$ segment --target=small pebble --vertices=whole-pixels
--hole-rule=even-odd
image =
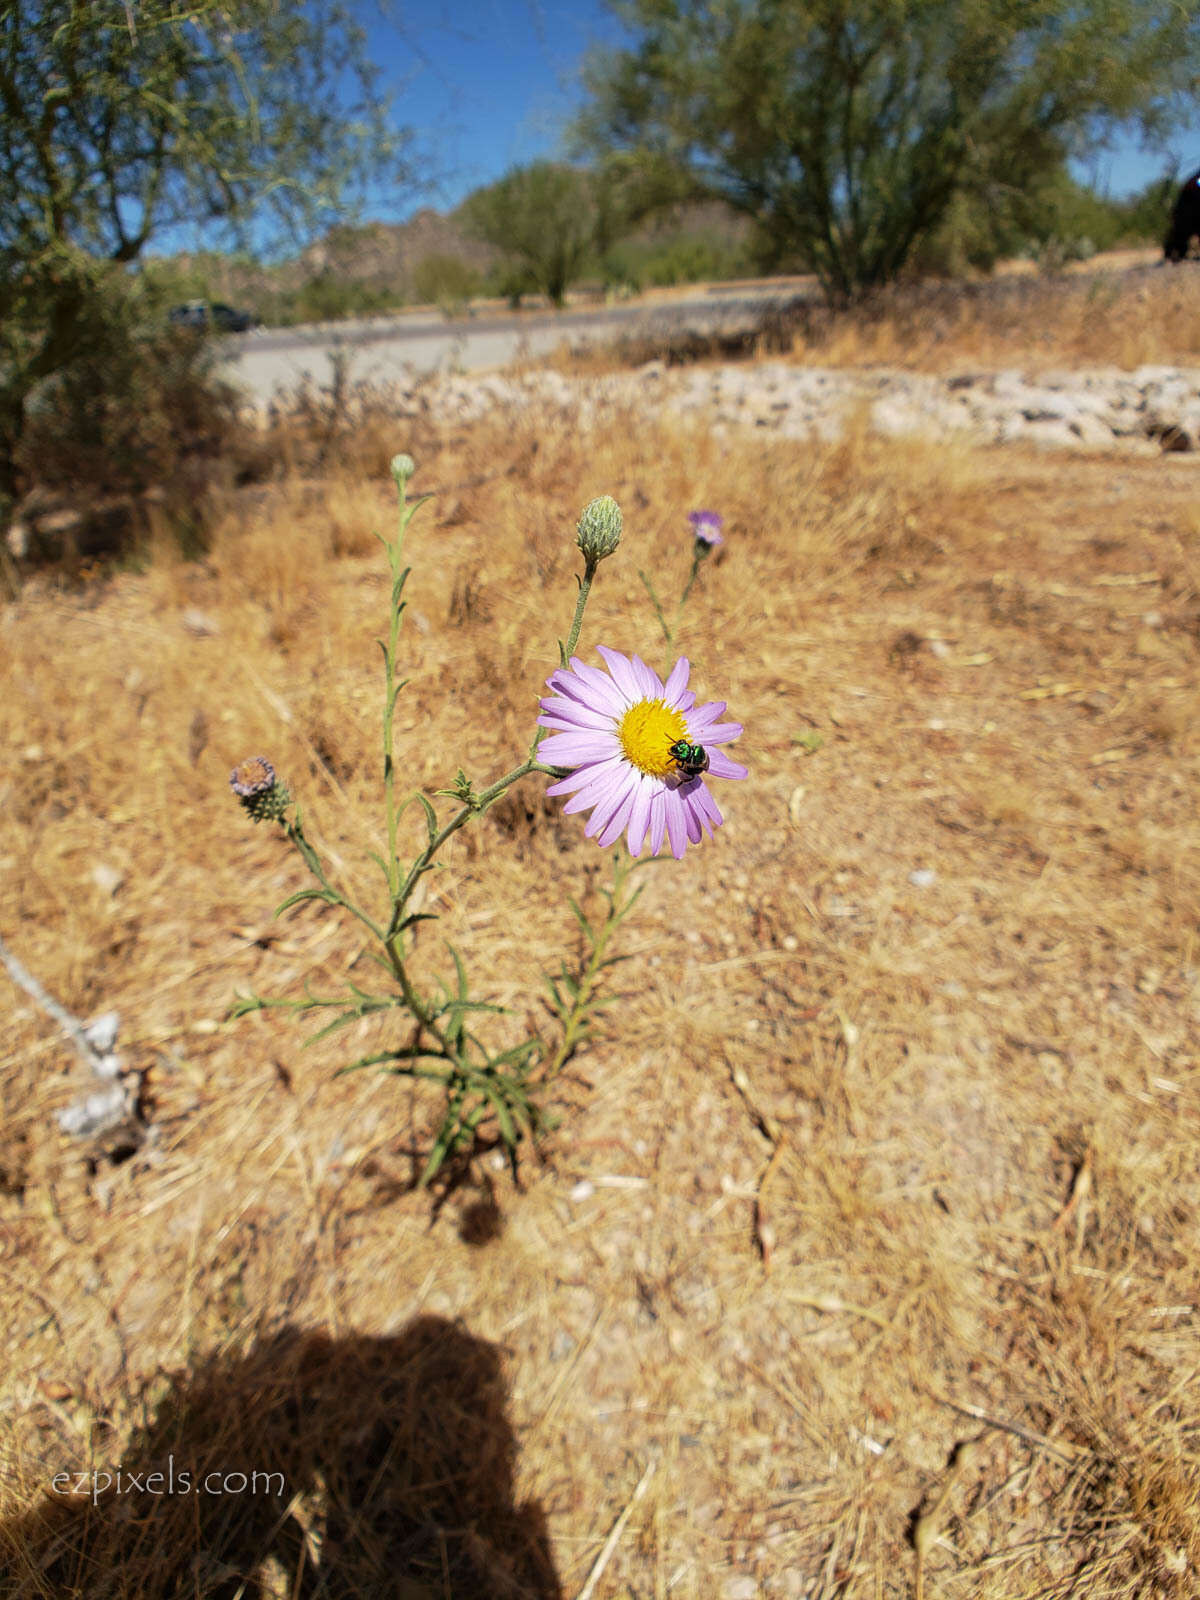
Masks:
[[[549,1356],[552,1361],[560,1361],[570,1354],[576,1347],[576,1342],[566,1330],[560,1328],[555,1333],[549,1347]]]
[[[92,880],[101,893],[111,896],[116,894],[124,880],[124,874],[118,869],[107,863],[99,862],[93,866],[91,874]]]
[[[923,868],[910,872],[908,879],[909,883],[915,887],[924,889],[930,887],[936,882],[937,874],[933,869]]]
[[[761,1593],[761,1589],[757,1579],[749,1575],[743,1575],[726,1580],[723,1592],[726,1600],[755,1600]]]
[[[181,613],[181,622],[187,631],[197,637],[208,637],[219,633],[219,624],[208,614],[196,608],[188,608]]]

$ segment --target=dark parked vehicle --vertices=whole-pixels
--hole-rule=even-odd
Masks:
[[[1186,180],[1179,192],[1174,204],[1170,227],[1164,243],[1164,258],[1172,262],[1179,262],[1187,257],[1192,239],[1200,235],[1200,171],[1196,171]]]
[[[175,307],[168,313],[168,320],[175,325],[193,328],[199,331],[213,331],[225,333],[239,333],[246,332],[255,325],[255,319],[248,312],[236,310],[225,304],[194,301]]]

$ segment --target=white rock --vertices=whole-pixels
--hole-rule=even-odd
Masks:
[[[95,1018],[84,1031],[84,1036],[93,1049],[102,1054],[111,1051],[116,1042],[120,1024],[119,1011],[111,1010]]]
[[[69,1136],[81,1138],[94,1136],[118,1124],[126,1114],[127,1093],[123,1085],[115,1082],[107,1088],[95,1091],[79,1099],[55,1114],[61,1130]]]

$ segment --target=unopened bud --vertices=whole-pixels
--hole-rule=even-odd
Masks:
[[[416,466],[412,457],[404,453],[399,453],[392,458],[390,464],[390,471],[403,497],[408,480],[415,474]]]
[[[596,563],[613,553],[619,545],[623,523],[622,514],[616,500],[606,495],[592,500],[583,511],[577,524],[577,543],[589,563]]]

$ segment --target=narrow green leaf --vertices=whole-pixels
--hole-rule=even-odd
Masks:
[[[462,1001],[466,1001],[468,993],[468,983],[464,964],[460,955],[456,948],[447,941],[447,946],[454,962],[458,979],[458,998]]]
[[[510,1152],[514,1150],[519,1138],[513,1122],[510,1110],[503,1096],[493,1085],[485,1084],[483,1090],[491,1104],[497,1118],[503,1140]]]
[[[568,897],[568,903],[590,947],[594,950],[597,936],[586,916],[573,897]]]
[[[279,905],[273,914],[276,919],[289,909],[296,905],[306,901],[316,900],[333,905],[341,903],[340,898],[335,892],[329,889],[309,887],[296,892]]]

